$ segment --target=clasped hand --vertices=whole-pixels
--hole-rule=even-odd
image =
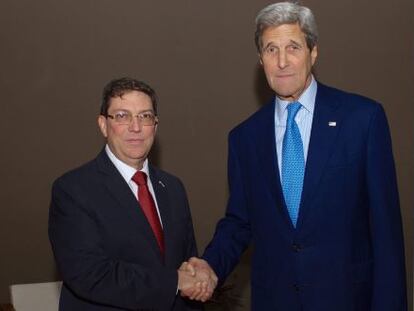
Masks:
[[[205,260],[196,257],[192,257],[186,262],[182,263],[178,271],[178,289],[180,290],[181,296],[186,297],[190,299],[204,302],[208,300],[212,295],[217,284],[218,278],[213,270]]]

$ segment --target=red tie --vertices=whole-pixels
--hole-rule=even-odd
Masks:
[[[137,171],[132,179],[138,186],[138,196],[139,202],[144,213],[151,227],[156,238],[162,255],[164,255],[164,241],[163,230],[159,219],[154,201],[150,192],[147,185],[147,175],[143,172]]]

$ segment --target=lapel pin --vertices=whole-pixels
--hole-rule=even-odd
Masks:
[[[336,122],[332,121],[331,121],[327,124],[331,127],[335,127],[336,126]]]
[[[165,188],[165,185],[161,182],[163,181],[158,181],[159,184],[164,188]]]

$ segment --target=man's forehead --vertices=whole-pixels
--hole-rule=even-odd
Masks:
[[[114,102],[117,101],[127,101],[134,100],[147,101],[151,101],[151,100],[150,96],[143,92],[136,90],[126,90],[114,95],[110,99],[110,101]]]
[[[142,96],[150,98],[149,97],[146,93],[145,93],[141,91],[137,90],[123,90],[118,92],[111,97],[111,99],[121,99],[121,100],[128,96],[128,97],[133,96],[137,96],[141,97]]]
[[[262,34],[262,39],[282,38],[287,37],[292,37],[305,38],[305,34],[297,23],[293,24],[284,24],[276,26],[272,26],[265,28]]]
[[[150,97],[145,93],[140,91],[132,90],[131,90],[110,98],[109,103],[109,107],[129,105],[134,105],[145,106],[149,108],[147,109],[152,109],[153,107],[152,101]]]

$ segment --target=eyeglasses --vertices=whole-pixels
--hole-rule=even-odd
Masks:
[[[144,126],[152,126],[158,123],[158,117],[153,114],[153,112],[148,111],[139,113],[135,115],[128,111],[118,111],[113,114],[112,115],[108,114],[105,116],[112,119],[116,123],[120,125],[130,125],[134,117],[138,118],[140,124]]]

